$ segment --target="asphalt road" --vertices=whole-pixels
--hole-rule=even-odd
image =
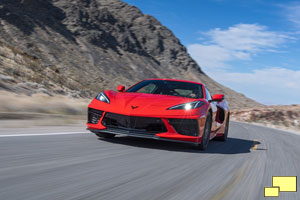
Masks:
[[[264,187],[272,186],[272,176],[300,176],[300,135],[262,127],[234,122],[230,126],[229,139],[226,143],[215,141],[211,141],[207,150],[203,152],[185,144],[183,144],[136,138],[122,137],[106,140],[100,140],[94,135],[85,131],[83,127],[58,127],[34,129],[0,129],[0,200],[69,200],[73,199],[118,200],[203,200],[242,200],[273,199],[264,197]],[[298,185],[298,192],[280,193],[280,197],[275,199],[286,199],[293,200],[300,199],[299,184]],[[72,132],[72,134],[65,134],[65,132]]]

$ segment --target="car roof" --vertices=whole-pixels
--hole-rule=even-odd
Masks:
[[[151,79],[144,79],[147,80],[160,80],[171,81],[184,82],[198,84],[206,86],[202,83],[198,82],[197,82],[186,80],[172,79],[167,79],[157,78],[153,78]]]

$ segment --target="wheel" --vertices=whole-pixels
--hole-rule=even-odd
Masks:
[[[100,132],[92,132],[100,138],[114,138],[115,136],[115,134],[104,133]]]
[[[198,147],[200,150],[204,150],[207,149],[210,137],[211,127],[211,121],[212,119],[210,111],[209,114],[207,116],[205,124],[204,132],[202,137],[202,141],[198,146]]]
[[[216,140],[221,141],[225,141],[223,142],[227,141],[229,129],[229,124],[230,118],[229,113],[226,121],[224,134],[221,136],[216,138]]]

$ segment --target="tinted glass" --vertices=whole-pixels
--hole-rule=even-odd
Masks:
[[[175,81],[155,80],[146,80],[139,83],[131,88],[130,88],[125,92],[130,92],[145,93],[152,94],[169,95],[182,97],[199,99],[197,98],[203,98],[202,85],[193,83]]]

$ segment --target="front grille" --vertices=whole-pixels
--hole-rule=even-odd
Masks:
[[[146,134],[150,134],[155,135],[155,133],[157,133],[166,132],[167,130],[163,122],[160,118],[142,117],[131,116],[123,115],[112,113],[106,113],[102,121],[102,124],[107,127],[113,128],[126,129],[133,129],[138,131],[143,132]]]
[[[95,109],[89,108],[88,109],[88,123],[95,124],[97,124],[99,121],[103,113],[103,111]]]
[[[171,118],[173,119],[169,119],[169,123],[173,126],[177,133],[184,135],[193,136],[198,136],[199,134],[199,130],[198,121],[195,119],[175,119]]]

